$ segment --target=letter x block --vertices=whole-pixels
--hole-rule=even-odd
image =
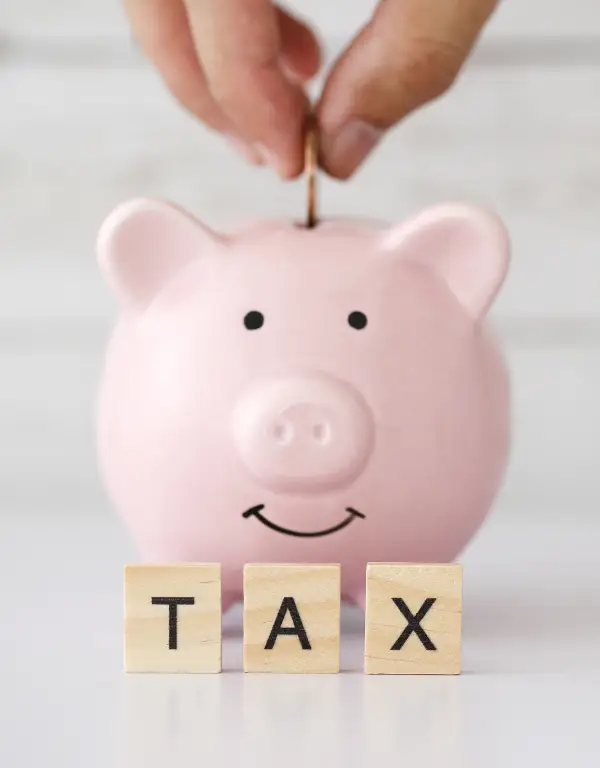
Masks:
[[[244,570],[244,672],[306,673],[339,673],[340,647],[340,565],[268,564],[248,564]]]
[[[435,674],[444,675],[459,674],[461,667],[462,571],[460,565],[368,563],[367,568],[366,592],[365,661],[364,671],[368,674],[407,674],[412,675]]]
[[[125,668],[127,672],[205,673],[217,673],[221,671],[221,568],[219,564],[193,565],[138,565],[125,567]]]

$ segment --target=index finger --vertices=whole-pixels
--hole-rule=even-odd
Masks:
[[[259,148],[275,166],[282,176],[295,176],[302,171],[302,132],[305,116],[308,110],[308,101],[300,85],[287,79],[281,64],[281,39],[276,7],[268,0],[186,0],[186,6],[197,53],[203,67],[210,91],[222,110],[233,122],[242,136]]]

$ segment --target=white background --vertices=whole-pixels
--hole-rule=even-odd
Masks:
[[[251,216],[298,216],[304,200],[302,184],[281,184],[270,171],[251,169],[175,105],[150,67],[135,52],[118,0],[4,0],[0,13],[0,513],[95,515],[106,507],[95,469],[93,445],[93,401],[106,336],[115,308],[96,270],[93,239],[104,216],[121,200],[140,194],[167,196],[215,226],[230,227]],[[513,270],[493,313],[506,349],[513,376],[515,440],[509,476],[497,508],[520,516],[594,514],[600,500],[597,445],[600,426],[600,13],[594,0],[504,0],[462,79],[450,95],[403,123],[351,184],[323,184],[324,214],[356,214],[396,220],[426,204],[456,197],[491,206],[506,220],[514,242]],[[365,18],[372,3],[361,0],[330,2],[296,0],[295,5],[316,21],[329,52],[334,53]]]

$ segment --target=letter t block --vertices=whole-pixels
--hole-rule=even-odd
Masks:
[[[221,671],[221,567],[217,564],[192,564],[188,565],[133,565],[125,567],[125,668],[127,672],[203,673],[217,673]]]
[[[452,675],[460,673],[461,665],[462,567],[456,564],[404,564],[368,563],[366,578],[365,673],[419,675],[427,674]]]

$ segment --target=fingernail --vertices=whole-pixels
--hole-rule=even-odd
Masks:
[[[227,138],[235,149],[250,163],[254,165],[263,165],[264,161],[262,153],[250,144],[233,134],[227,134]]]
[[[256,149],[265,164],[276,168],[278,163],[278,159],[275,153],[271,151],[268,147],[263,144],[257,144]]]
[[[256,148],[265,164],[271,167],[275,172],[284,177],[286,176],[286,169],[279,156],[264,144],[257,144]]]
[[[307,82],[311,78],[303,73],[296,69],[295,69],[284,61],[281,61],[281,69],[285,77],[293,84],[297,85],[301,85]]]
[[[355,119],[348,122],[333,136],[323,136],[322,143],[322,151],[325,167],[337,176],[344,178],[350,175],[363,161],[374,148],[382,138],[384,131],[377,128],[361,120]]]

